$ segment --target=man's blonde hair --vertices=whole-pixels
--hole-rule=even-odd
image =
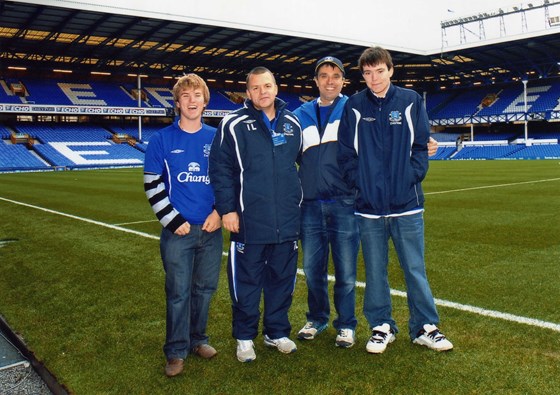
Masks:
[[[210,94],[209,89],[206,83],[202,78],[197,75],[193,73],[189,73],[179,78],[172,89],[174,102],[177,103],[179,102],[180,95],[183,90],[188,89],[202,89],[205,107],[209,102],[210,98]],[[177,107],[176,112],[177,114]]]

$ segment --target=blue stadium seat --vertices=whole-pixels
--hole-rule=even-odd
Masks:
[[[505,158],[518,151],[524,148],[524,145],[509,145],[505,146],[467,146],[457,152],[458,153],[451,158],[454,159],[468,159],[472,160],[491,159],[496,159]]]
[[[546,144],[544,145],[534,145],[525,147],[515,152],[508,156],[509,158],[516,159],[560,159],[560,144]]]
[[[7,144],[3,141],[0,141],[0,171],[29,170],[37,170],[49,168],[49,165],[43,162],[29,151],[24,145],[18,144]]]

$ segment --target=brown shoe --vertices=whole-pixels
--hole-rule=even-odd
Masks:
[[[184,360],[179,358],[172,358],[167,361],[167,363],[165,369],[165,373],[167,377],[173,377],[182,373],[184,365]]]
[[[217,355],[217,351],[211,346],[207,344],[200,344],[192,350],[195,354],[205,359],[210,359]]]

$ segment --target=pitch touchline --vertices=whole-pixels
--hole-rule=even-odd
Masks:
[[[0,200],[23,206],[62,216],[97,225],[115,230],[123,231],[124,232],[133,234],[152,239],[159,240],[159,236],[154,236],[147,233],[136,231],[118,226],[105,223],[98,221],[61,212],[45,208],[38,206],[16,201],[0,197]]]
[[[524,317],[492,310],[485,309],[474,306],[461,304],[441,299],[435,298],[435,305],[453,308],[463,311],[480,315],[533,326],[550,329],[560,333],[560,324],[557,324],[536,319]],[[1,197],[0,200],[14,204],[31,208],[57,215],[78,220],[111,229],[133,234],[150,239],[159,240],[159,237],[147,233],[136,231],[118,226],[105,223],[98,221],[61,212]],[[395,296],[406,297],[406,292],[391,289],[391,294]],[[365,282],[356,282],[356,286],[360,288],[365,288]],[[330,274],[327,279],[332,282],[336,279]],[[297,274],[304,275],[303,269],[298,269]]]
[[[156,219],[152,220],[147,220],[139,221],[129,222],[113,224],[116,226],[130,225],[134,224],[147,223],[154,222],[158,222],[158,220]]]
[[[474,190],[493,188],[509,186],[513,186],[527,184],[547,182],[560,180],[560,178],[552,178],[554,179],[549,179],[529,181],[514,183],[502,184],[483,186],[459,189],[443,191],[429,192],[423,193],[426,195],[431,195],[448,193],[465,191]]]
[[[497,311],[480,308],[475,306],[467,305],[449,301],[442,299],[434,298],[435,303],[439,306],[448,307],[467,312],[477,314],[488,317],[500,319],[517,323],[521,323],[533,326],[545,328],[558,332],[560,332],[560,324],[525,317]],[[391,295],[407,298],[406,292],[397,290],[391,289]],[[356,282],[356,286],[360,288],[365,288],[365,282]],[[328,281],[335,282],[335,277],[331,275],[328,275]],[[305,275],[302,269],[298,269],[298,274]]]

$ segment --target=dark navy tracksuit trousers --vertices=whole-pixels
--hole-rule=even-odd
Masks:
[[[232,306],[233,319],[232,332],[234,338],[241,340],[251,340],[257,337],[260,317],[260,297],[264,294],[263,334],[267,335],[272,339],[290,336],[291,327],[288,317],[288,311],[291,304],[296,278],[298,251],[297,241],[289,241],[284,243],[274,244],[245,244],[231,241],[228,260],[228,277]]]

